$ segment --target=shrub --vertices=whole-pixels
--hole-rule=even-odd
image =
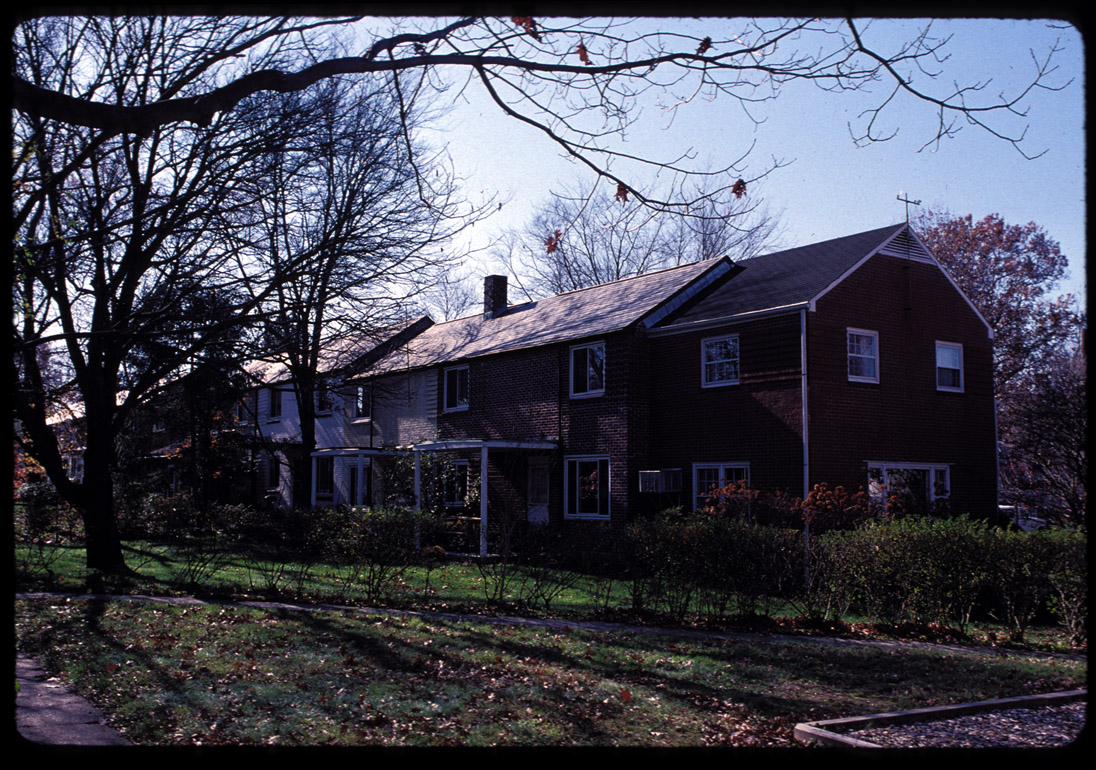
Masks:
[[[997,604],[996,608],[1001,614],[1000,620],[1005,623],[1012,641],[1023,641],[1025,631],[1050,596],[1051,586],[1048,577],[1054,566],[1053,541],[1044,533],[1028,533],[1020,531],[996,530],[989,549],[990,563],[989,581]]]
[[[322,538],[325,558],[336,564],[344,566],[342,581],[344,597],[353,586],[362,591],[365,601],[372,602],[386,597],[414,562],[418,549],[418,534],[419,516],[407,508],[382,508],[368,509],[340,506],[332,509],[317,509],[316,515],[322,521],[316,535]]]
[[[1087,539],[1080,531],[1066,529],[1056,529],[1035,535],[1047,539],[1052,562],[1046,577],[1051,589],[1051,608],[1069,635],[1071,646],[1077,648],[1083,646],[1087,639]]]

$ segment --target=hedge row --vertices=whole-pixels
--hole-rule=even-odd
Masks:
[[[965,632],[974,617],[987,616],[1004,623],[1014,640],[1022,640],[1025,630],[1041,612],[1051,611],[1078,645],[1086,638],[1087,592],[1086,536],[1081,531],[1057,529],[1029,533],[997,529],[964,517],[951,519],[913,518],[864,524],[852,530],[827,532],[806,542],[801,531],[750,525],[738,520],[699,515],[685,516],[666,515],[634,524],[629,530],[629,563],[633,573],[633,607],[663,611],[680,620],[691,612],[715,619],[731,615],[768,614],[774,601],[784,601],[805,616],[836,618],[853,612],[882,623],[916,622],[942,624]]]

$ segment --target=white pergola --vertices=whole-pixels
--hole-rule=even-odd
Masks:
[[[460,450],[479,450],[481,459],[480,484],[480,556],[487,556],[488,494],[488,449],[554,450],[558,447],[555,441],[539,440],[449,439],[423,442],[411,446],[414,456],[414,484],[416,507],[421,507],[421,453]]]

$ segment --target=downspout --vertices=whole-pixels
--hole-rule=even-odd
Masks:
[[[805,504],[810,488],[808,418],[807,365],[806,308],[801,308],[800,313],[801,329],[800,333],[801,351],[801,420],[802,442],[803,487],[803,500]],[[809,520],[804,516],[804,587],[809,586],[810,564],[809,560],[810,550],[809,545],[810,539]]]

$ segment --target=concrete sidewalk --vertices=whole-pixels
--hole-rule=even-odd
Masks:
[[[71,692],[59,682],[49,680],[45,671],[30,657],[16,653],[16,681],[19,687],[16,697],[16,727],[21,737],[31,743],[55,746],[131,746],[131,742],[116,731],[105,725],[101,712],[83,698]]]

